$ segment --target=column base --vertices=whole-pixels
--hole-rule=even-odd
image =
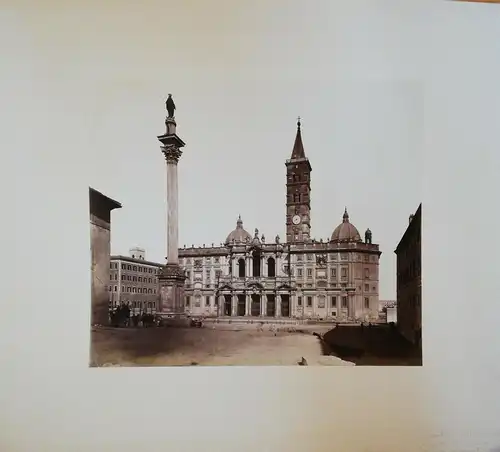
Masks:
[[[184,283],[186,278],[184,270],[177,264],[167,264],[158,276],[160,293],[159,310],[158,314],[164,319],[167,324],[179,324],[188,323],[186,313],[185,306]]]

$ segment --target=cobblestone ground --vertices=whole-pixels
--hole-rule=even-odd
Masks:
[[[273,365],[277,366],[296,365],[304,357],[309,365],[347,366],[352,364],[335,357],[323,356],[320,342],[317,337],[313,336],[311,328],[298,331],[273,331],[251,327],[213,328],[209,326],[205,328],[167,328],[123,329],[101,328],[92,331],[91,366],[184,366],[188,365],[227,366],[249,365],[262,366]],[[322,328],[315,327],[314,331],[323,333]]]

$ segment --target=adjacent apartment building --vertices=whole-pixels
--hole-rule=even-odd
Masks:
[[[422,206],[421,203],[415,213],[409,217],[409,224],[398,245],[395,251],[397,258],[397,321],[398,329],[405,338],[416,345],[421,347],[421,210]]]
[[[131,305],[132,313],[146,312],[151,313],[155,313],[158,306],[159,297],[158,274],[163,265],[155,262],[145,260],[145,250],[137,247],[129,250],[129,256],[117,255],[113,255],[110,259],[109,272],[110,276],[109,283],[109,302],[111,306],[115,306],[121,303],[127,303]]]

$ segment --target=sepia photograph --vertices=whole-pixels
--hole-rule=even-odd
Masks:
[[[238,160],[224,170],[230,174],[213,173],[195,153],[211,154],[211,160],[221,161],[232,152],[240,152],[241,161],[258,156],[263,159],[268,151],[232,150],[229,143],[221,143],[217,148],[192,150],[186,137],[197,134],[183,125],[190,111],[170,93],[165,101],[163,133],[157,135],[156,166],[163,166],[165,183],[161,199],[148,196],[139,161],[135,181],[125,180],[114,196],[90,187],[92,298],[91,366],[162,366],[271,365],[328,366],[377,365],[417,366],[422,364],[421,285],[421,240],[422,206],[418,202],[419,186],[419,85],[414,83],[356,82],[327,87],[317,108],[326,110],[336,124],[326,129],[324,121],[311,126],[299,116],[294,122],[270,115],[265,121],[287,130],[287,139],[278,142],[274,133],[256,133],[244,114],[233,119],[241,124],[239,132],[269,145],[274,157],[262,162],[268,169],[245,168]],[[126,201],[132,191],[146,199],[152,212],[166,212],[162,232],[152,239],[142,224],[127,224],[127,217],[119,214],[135,215]],[[210,172],[213,185],[204,185],[203,192],[185,182],[186,174]],[[195,209],[200,195],[215,209],[210,220]],[[219,189],[230,181],[228,190],[238,191],[240,202],[228,202]],[[211,243],[181,245],[179,237],[190,243],[208,237]],[[144,241],[158,245],[155,250],[135,245]],[[300,101],[307,111],[315,108],[306,97]],[[277,191],[267,196],[256,192],[256,187]],[[197,108],[210,108],[215,99]],[[267,184],[268,176],[281,183]],[[216,232],[209,238],[205,229],[212,229]],[[351,106],[356,105],[364,111],[360,114]],[[122,236],[114,241],[117,228]],[[233,223],[219,220],[233,217]],[[194,97],[186,103],[197,105]],[[251,211],[252,223],[245,214]],[[175,101],[181,105],[178,115]]]
[[[227,1],[3,1],[0,7],[2,121],[3,247],[0,443],[1,452],[117,451],[318,452],[499,452],[500,440],[499,304],[494,298],[499,282],[500,216],[495,208],[500,190],[500,112],[499,5],[486,1]]]

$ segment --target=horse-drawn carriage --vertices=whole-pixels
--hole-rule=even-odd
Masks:
[[[190,327],[201,328],[204,326],[204,322],[202,317],[191,317],[190,320]]]

